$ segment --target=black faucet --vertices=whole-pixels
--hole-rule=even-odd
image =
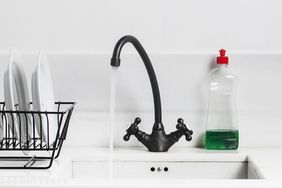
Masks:
[[[162,116],[161,101],[159,89],[157,79],[153,67],[149,58],[145,50],[139,41],[133,36],[128,35],[123,37],[116,43],[111,60],[111,66],[120,67],[120,57],[121,51],[124,45],[129,42],[135,47],[142,59],[147,70],[150,79],[153,95],[154,100],[155,122],[153,126],[152,133],[148,134],[144,132],[139,130],[138,125],[141,121],[141,119],[137,117],[133,123],[129,127],[126,131],[128,133],[122,138],[126,141],[129,140],[131,135],[135,135],[138,140],[147,147],[149,151],[154,152],[166,152],[174,144],[184,135],[187,141],[191,141],[192,137],[193,131],[188,129],[184,123],[182,118],[177,119],[176,131],[171,133],[167,135],[165,132],[164,127],[162,121]]]

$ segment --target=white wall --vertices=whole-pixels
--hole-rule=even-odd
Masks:
[[[54,80],[56,100],[77,102],[70,127],[67,141],[68,145],[85,145],[106,146],[109,138],[109,119],[110,83],[110,54],[57,54],[53,53],[48,55]],[[240,131],[240,145],[245,147],[274,146],[282,146],[282,91],[280,81],[282,77],[282,53],[280,54],[230,54],[231,68],[238,76],[240,81],[238,93],[238,119]],[[212,66],[216,53],[213,54],[150,54],[159,82],[163,109],[163,122],[167,132],[174,131],[177,118],[183,117],[190,128],[194,129],[193,141],[189,143],[182,139],[176,146],[201,146],[205,127],[207,102],[207,92],[204,85],[204,81],[208,72]],[[151,88],[146,71],[139,57],[135,55],[123,54],[122,64],[118,71],[116,106],[117,114],[115,124],[115,145],[122,146],[128,146],[141,145],[133,138],[126,144],[122,139],[128,125],[138,116],[142,118],[140,129],[150,132],[153,124],[153,104]],[[24,60],[25,68],[29,81],[36,64],[36,54],[24,54]],[[0,78],[3,78],[3,74],[8,62],[8,54],[2,54],[0,58]],[[0,98],[3,99],[3,90]],[[3,88],[3,80],[0,87]]]
[[[189,143],[182,140],[177,146],[197,146],[202,144],[202,137],[205,127],[206,93],[202,85],[205,77],[210,69],[219,48],[227,48],[231,61],[231,67],[241,80],[238,95],[239,124],[240,128],[241,146],[282,146],[282,90],[278,82],[282,79],[282,28],[280,23],[282,19],[282,1],[276,0],[239,0],[235,1],[227,0],[123,0],[51,0],[47,1],[33,0],[0,1],[0,75],[1,79],[8,62],[8,51],[10,47],[15,47],[24,52],[24,59],[25,67],[29,80],[36,63],[36,52],[40,49],[47,50],[52,70],[57,100],[78,101],[69,131],[67,145],[106,145],[108,141],[108,118],[110,86],[110,58],[114,45],[118,38],[126,34],[132,34],[138,37],[150,55],[158,78],[161,92],[164,114],[164,122],[167,132],[174,130],[176,121],[179,116],[183,116],[195,133],[193,141]],[[130,146],[139,145],[135,138],[127,143],[122,142],[122,137],[128,124],[137,116],[143,117],[143,121],[140,127],[149,132],[153,123],[152,102],[151,90],[145,69],[138,56],[132,54],[122,55],[122,64],[118,73],[117,102],[117,110],[120,114],[116,117],[115,132],[115,145],[122,146]],[[0,88],[3,88],[3,81],[0,81]],[[0,92],[0,99],[3,99],[3,92]],[[131,49],[128,45],[127,50]]]
[[[7,1],[1,0],[0,5],[0,50],[5,51],[12,47],[16,47],[23,50],[38,50],[36,49],[83,51],[96,51],[109,53],[117,39],[126,34],[132,34],[138,37],[149,51],[154,52],[213,51],[223,47],[235,51],[278,51],[282,50],[281,24],[282,16],[281,10],[282,2],[278,0],[44,0],[11,0]]]

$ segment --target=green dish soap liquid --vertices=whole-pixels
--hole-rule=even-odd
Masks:
[[[208,130],[207,132],[206,130],[205,141],[205,148],[211,150],[234,150],[238,149],[239,141],[239,134],[238,130]]]

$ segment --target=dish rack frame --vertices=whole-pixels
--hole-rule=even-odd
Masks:
[[[3,132],[3,137],[0,142],[0,169],[48,169],[52,166],[54,159],[58,158],[61,152],[62,147],[67,135],[67,134],[70,121],[76,102],[59,102],[55,102],[56,107],[56,111],[37,111],[31,110],[27,111],[15,110],[6,110],[5,106],[5,102],[0,102],[0,125]],[[57,130],[55,140],[51,141],[50,138],[50,120],[51,116],[56,117]],[[43,126],[47,126],[45,140],[43,136]],[[23,125],[26,125],[25,129],[27,133],[23,135],[21,130]],[[39,122],[40,132],[37,131],[38,125],[36,125],[36,118],[39,118]],[[15,133],[15,126],[19,126],[17,135]],[[13,161],[23,163],[18,165],[13,164]],[[32,134],[30,135],[28,131],[29,127]],[[5,150],[8,155],[3,155]],[[30,109],[32,109],[32,103],[30,103]],[[26,137],[25,141],[20,141]],[[41,164],[36,165],[38,161]],[[7,166],[11,161],[12,163]],[[24,124],[23,121],[27,121]]]

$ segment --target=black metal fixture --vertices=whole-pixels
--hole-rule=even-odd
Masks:
[[[135,135],[136,138],[152,152],[163,152],[168,151],[170,147],[174,144],[184,135],[187,141],[191,141],[192,137],[193,131],[188,129],[184,123],[183,119],[180,118],[177,120],[176,131],[166,135],[162,121],[162,116],[161,101],[159,89],[157,79],[153,67],[149,58],[145,50],[139,41],[133,36],[128,35],[123,37],[116,43],[111,60],[111,66],[120,67],[120,57],[121,51],[124,45],[129,42],[133,45],[138,52],[142,59],[147,70],[148,75],[150,79],[153,95],[154,101],[155,121],[151,135],[144,132],[139,130],[138,125],[141,121],[141,118],[136,118],[134,122],[129,127],[126,131],[128,133],[122,138],[126,141],[128,141],[131,135]]]

